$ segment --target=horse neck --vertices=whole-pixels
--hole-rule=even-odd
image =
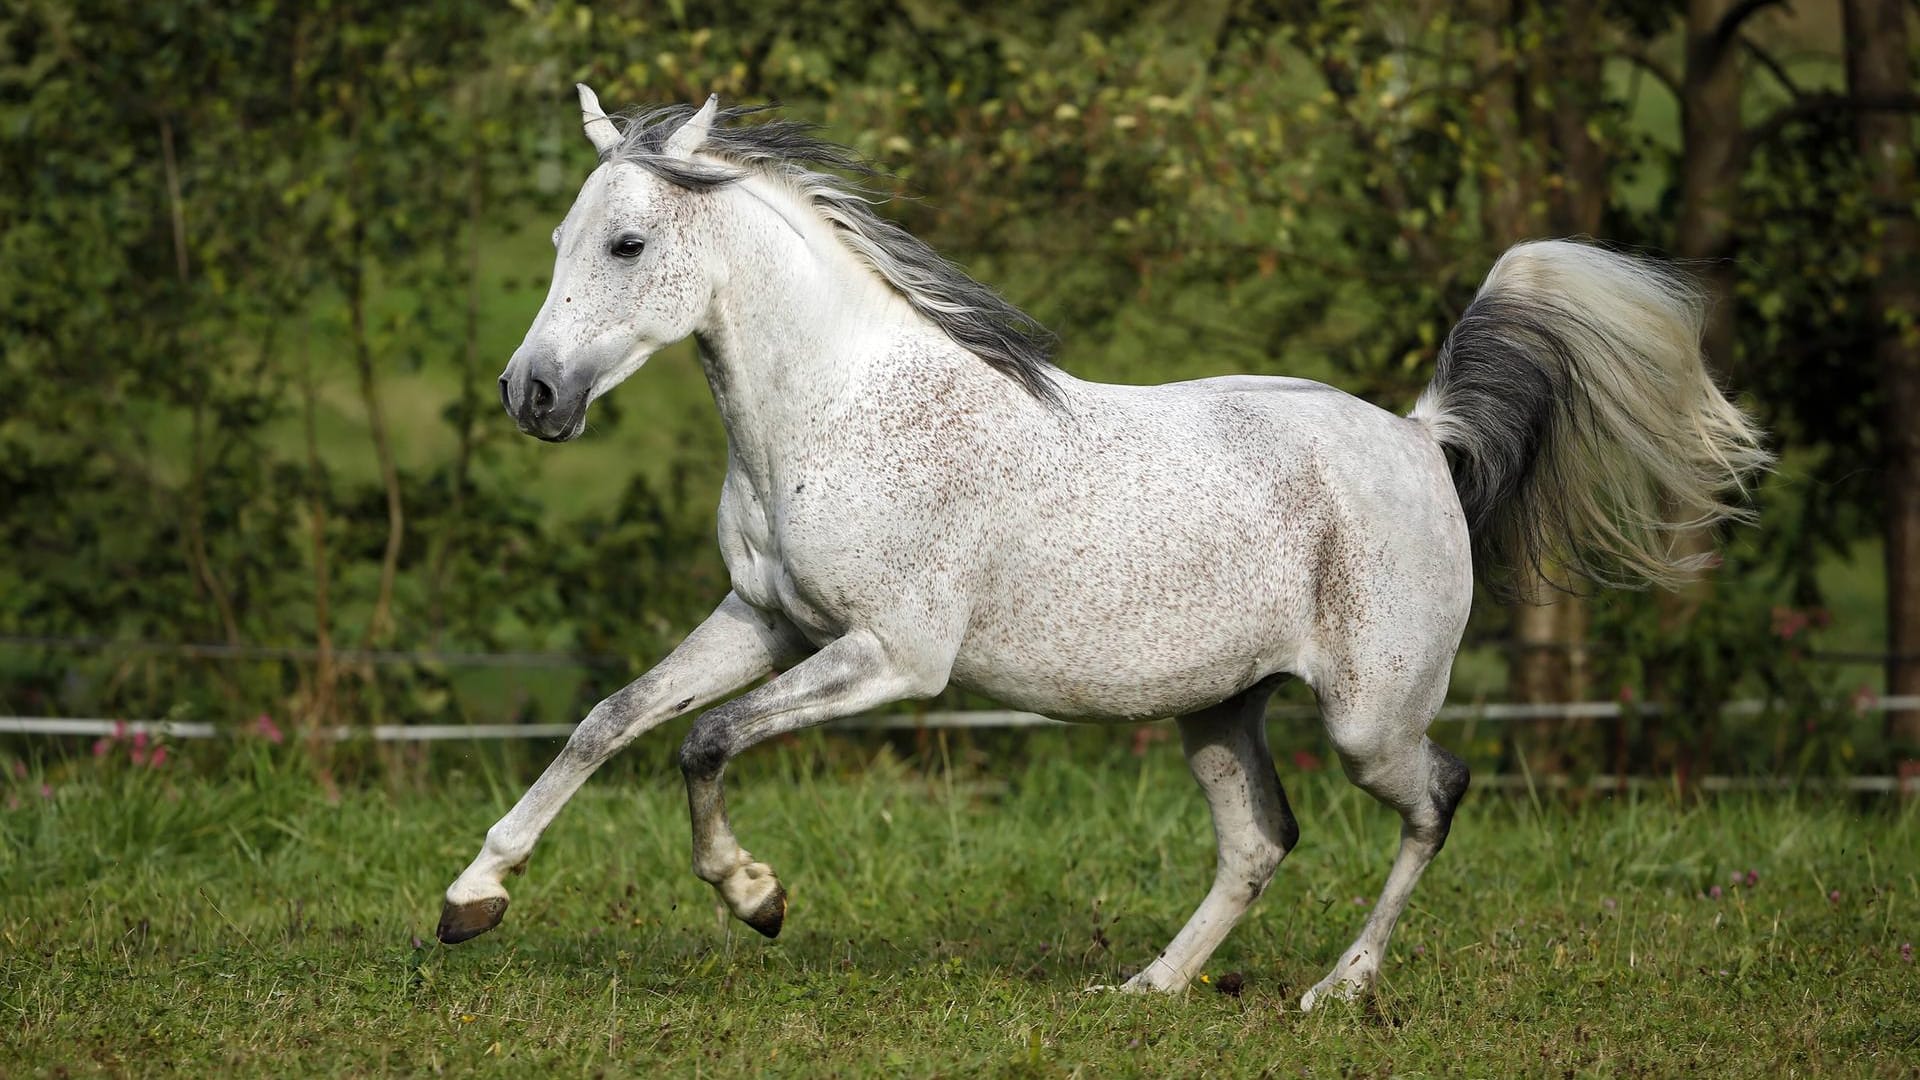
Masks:
[[[756,482],[764,480],[790,438],[860,383],[863,370],[886,359],[890,342],[928,328],[910,306],[844,247],[818,215],[772,181],[753,178],[717,192],[718,253],[728,270],[699,332],[701,361],[728,436],[731,457]]]

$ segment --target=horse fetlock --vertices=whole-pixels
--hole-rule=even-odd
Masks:
[[[477,863],[460,875],[446,890],[445,897],[448,904],[463,905],[496,898],[504,902],[508,897],[508,893],[501,881],[502,873],[487,870]]]
[[[1302,996],[1301,1005],[1302,1012],[1310,1012],[1317,1004],[1329,1001],[1354,1001],[1362,999],[1372,991],[1379,968],[1378,954],[1374,949],[1350,951],[1328,975]]]
[[[1175,994],[1185,991],[1193,978],[1185,965],[1172,962],[1164,955],[1157,957],[1129,979],[1119,988],[1122,992],[1140,994],[1158,993]]]
[[[1191,981],[1177,976],[1156,975],[1157,968],[1150,968],[1129,979],[1117,989],[1121,992],[1131,994],[1178,994],[1184,992]]]

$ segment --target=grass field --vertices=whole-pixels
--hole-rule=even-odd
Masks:
[[[515,792],[477,758],[422,791],[348,790],[336,802],[263,756],[219,783],[166,769],[116,771],[74,761],[11,779],[0,828],[0,1076],[207,1073],[598,1075],[779,1073],[799,1075],[1912,1075],[1920,1066],[1920,974],[1908,944],[1920,933],[1920,809],[1910,806],[1731,797],[1683,807],[1658,798],[1563,806],[1474,795],[1400,929],[1375,1003],[1298,1013],[1296,1001],[1350,938],[1385,870],[1396,822],[1332,773],[1288,774],[1305,837],[1265,899],[1213,960],[1208,981],[1180,1000],[1087,993],[1164,945],[1206,889],[1213,859],[1205,811],[1172,746],[1068,756],[1071,734],[1031,742],[1031,763],[1002,776],[909,767],[883,750],[863,769],[834,768],[816,743],[757,756],[735,775],[734,817],[746,845],[779,869],[794,893],[785,935],[775,944],[717,916],[710,891],[689,874],[683,796],[670,775],[604,777],[582,793],[539,850],[499,931],[455,949],[431,942],[440,892]]]

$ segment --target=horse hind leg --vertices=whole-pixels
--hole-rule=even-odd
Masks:
[[[1425,732],[1445,693],[1445,666],[1429,684],[1388,704],[1373,698],[1365,704],[1322,701],[1325,723],[1347,773],[1356,784],[1399,813],[1403,821],[1399,847],[1387,880],[1358,937],[1340,958],[1331,972],[1303,996],[1300,1007],[1306,1012],[1327,999],[1353,1000],[1372,990],[1393,929],[1423,871],[1446,840],[1456,807],[1469,784],[1469,770],[1458,758],[1426,737]]]
[[[1297,842],[1299,831],[1272,762],[1265,734],[1264,709],[1277,680],[1268,681],[1214,708],[1179,719],[1178,724],[1189,765],[1209,804],[1217,843],[1216,876],[1209,893],[1176,937],[1150,964],[1126,984],[1125,990],[1175,992],[1184,989],[1264,890],[1283,859]]]

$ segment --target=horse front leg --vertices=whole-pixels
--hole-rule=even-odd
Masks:
[[[507,873],[522,870],[536,842],[569,799],[599,766],[645,731],[732,692],[805,653],[810,646],[782,617],[760,611],[732,594],[662,662],[634,682],[600,703],[574,731],[562,751],[507,815],[488,830],[481,852],[448,889],[436,935],[448,945],[468,940],[498,925],[509,901],[502,880]]]
[[[729,823],[721,781],[726,762],[764,740],[910,697],[932,696],[944,686],[945,676],[917,670],[893,658],[870,633],[856,632],[840,638],[765,685],[701,716],[681,748],[681,763],[687,786],[692,830],[693,864],[696,875],[715,887],[730,912],[768,938],[778,936],[788,903],[785,890],[769,866],[756,860],[741,847]]]

